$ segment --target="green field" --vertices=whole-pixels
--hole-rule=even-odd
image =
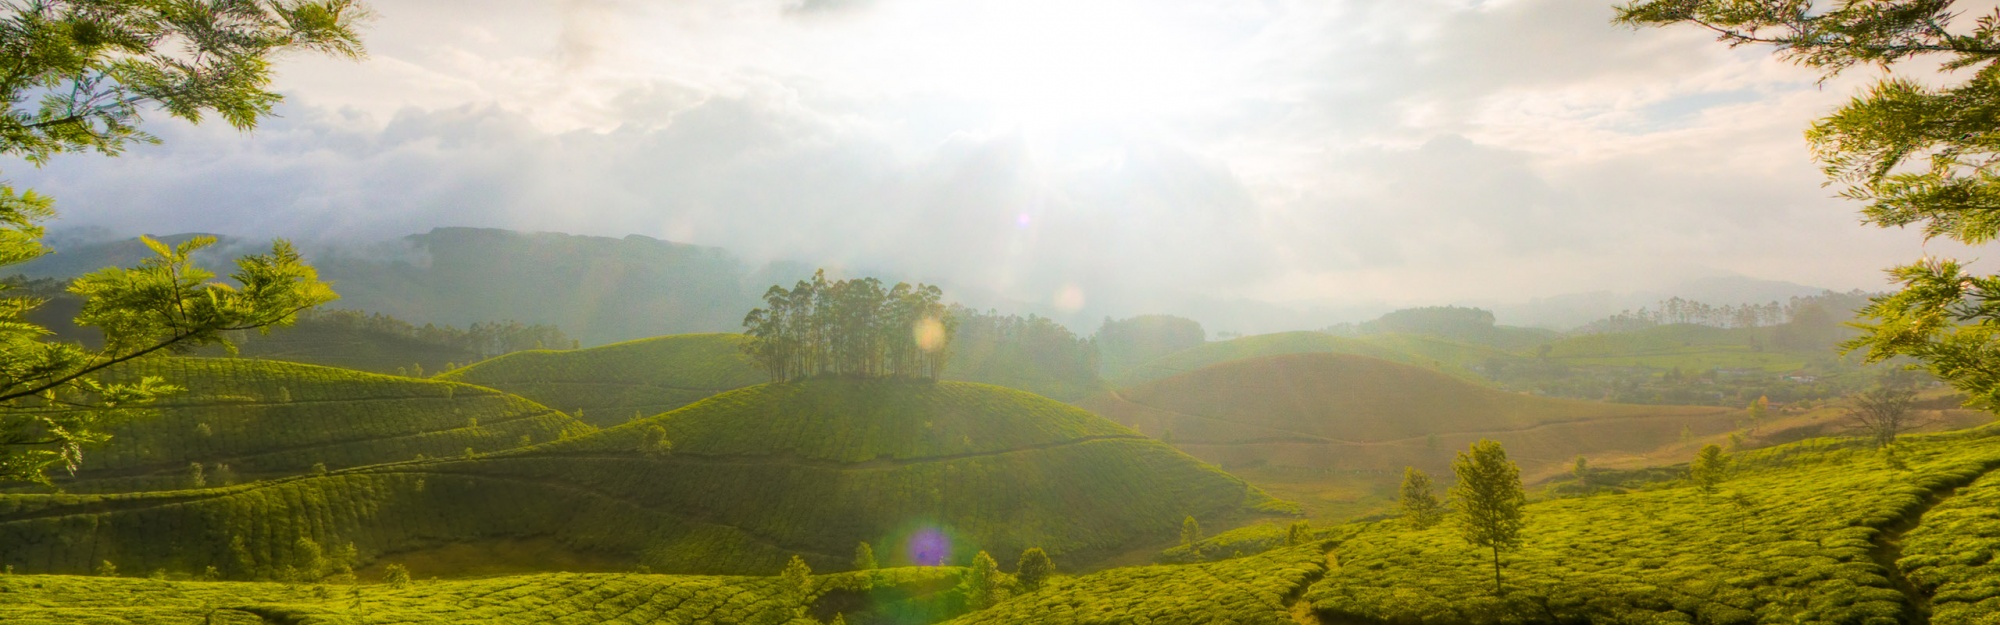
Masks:
[[[662,336],[579,350],[534,350],[513,353],[440,374],[436,379],[481,385],[513,393],[572,414],[589,423],[606,427],[679,408],[720,392],[766,382],[769,376],[741,352],[742,335],[717,333]]]
[[[1318,527],[1303,545],[1288,547],[1280,525],[1260,525],[1221,533],[1200,542],[1199,555],[1175,547],[1161,557],[1190,564],[1131,566],[1056,577],[1032,592],[1003,575],[999,603],[970,613],[956,586],[964,571],[949,567],[919,567],[817,576],[804,594],[782,591],[781,578],[557,573],[393,585],[295,584],[170,581],[183,575],[162,567],[167,579],[26,575],[0,575],[0,619],[30,623],[255,623],[259,622],[346,623],[515,622],[809,623],[793,615],[857,623],[1310,623],[1479,625],[1509,623],[1751,623],[1984,625],[1992,622],[1995,535],[2000,535],[2000,426],[1904,438],[1896,465],[1857,441],[1821,439],[1734,455],[1732,475],[1714,495],[1672,479],[1626,493],[1550,499],[1529,504],[1523,548],[1505,553],[1505,593],[1495,596],[1488,557],[1456,536],[1450,523],[1422,531],[1393,520]],[[487,460],[538,456],[533,449]],[[1076,570],[1073,560],[1057,557],[1059,570]],[[126,576],[152,570],[120,565]],[[982,544],[1002,556],[1018,552]],[[5,518],[40,513],[14,509]]]
[[[106,559],[132,570],[200,571],[212,565],[233,579],[261,578],[296,565],[291,546],[301,537],[326,545],[355,545],[359,565],[444,544],[544,535],[576,551],[601,554],[665,572],[753,573],[774,571],[791,554],[801,554],[822,570],[845,566],[857,542],[897,545],[926,529],[950,537],[950,558],[966,558],[977,548],[1010,553],[1036,545],[1078,564],[1171,540],[1182,517],[1191,514],[1219,525],[1284,507],[1232,476],[1086,412],[1026,392],[955,382],[829,379],[742,388],[667,414],[580,437],[492,455],[386,464],[231,487],[120,495],[0,495],[0,562],[39,572],[84,572]],[[884,547],[884,562],[920,562],[925,555]],[[674,442],[669,454],[653,446],[656,428]]]
[[[87,450],[81,472],[61,485],[68,490],[141,490],[194,488],[189,465],[204,464],[204,481],[220,486],[228,481],[303,474],[318,464],[330,470],[424,457],[457,456],[466,451],[490,452],[587,433],[592,429],[563,414],[523,398],[472,385],[375,374],[328,367],[252,359],[166,358],[135,361],[111,370],[109,381],[156,375],[186,389],[111,427],[111,442]]]
[[[1448,472],[1452,452],[1484,437],[1502,441],[1532,479],[1562,470],[1579,455],[1601,460],[1644,454],[1691,437],[1720,437],[1742,426],[1743,411],[1709,407],[1626,405],[1532,396],[1479,385],[1428,368],[1357,355],[1303,352],[1230,361],[1088,399],[1078,405],[1168,442],[1192,455],[1220,465],[1281,498],[1300,503],[1314,519],[1341,520],[1376,512],[1391,495],[1404,466],[1435,472]]]
[[[1245,625],[1292,625],[1298,594],[1327,571],[1329,560],[1324,543],[1316,542],[1248,557],[1199,564],[1126,567],[1072,577],[1058,577],[1039,591],[1027,592],[950,622],[956,625],[1030,623],[1069,625],[1104,623],[1152,623],[1163,625],[1230,623]]]
[[[1506,555],[1506,595],[1495,596],[1488,554],[1472,549],[1446,525],[1417,532],[1394,520],[1374,523],[1339,544],[1339,565],[1305,594],[1324,621],[1362,623],[1502,623],[1560,621],[1634,623],[1914,623],[1928,609],[1936,609],[1935,623],[1981,623],[1971,606],[1990,598],[1991,512],[1982,508],[1990,480],[1979,480],[2000,467],[2000,429],[1989,428],[1909,438],[1900,456],[1909,468],[1900,470],[1857,442],[1824,439],[1741,454],[1734,476],[1713,496],[1673,482],[1636,493],[1553,500],[1528,506],[1524,547]],[[1898,582],[1906,577],[1940,590],[1935,598]]]
[[[398,587],[380,583],[322,585],[34,575],[0,576],[0,622],[25,625],[261,625],[267,623],[354,624],[487,623],[493,624],[730,623],[745,625],[807,623],[797,612],[828,619],[839,613],[850,623],[931,623],[963,610],[962,600],[953,590],[961,571],[952,567],[914,567],[812,577],[805,593],[789,592],[776,577],[722,577],[633,574],[589,574],[555,573],[473,580],[419,581]]]

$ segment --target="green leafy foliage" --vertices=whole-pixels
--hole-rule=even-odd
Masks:
[[[1520,546],[1523,526],[1522,509],[1526,503],[1517,466],[1509,460],[1501,443],[1489,440],[1481,440],[1473,445],[1468,452],[1460,452],[1453,466],[1457,479],[1451,491],[1455,525],[1459,535],[1474,546],[1490,550],[1493,555],[1495,594],[1502,592],[1500,552],[1516,549]]]
[[[104,331],[104,349],[94,353],[77,344],[44,342],[42,329],[19,319],[22,314],[40,302],[13,297],[0,311],[0,349],[10,356],[0,360],[0,400],[13,409],[0,416],[0,478],[47,483],[46,470],[58,466],[75,472],[83,445],[105,441],[101,427],[122,414],[116,409],[151,401],[176,389],[158,378],[143,376],[119,382],[103,382],[96,374],[116,365],[157,353],[181,353],[200,345],[227,344],[225,332],[290,324],[298,311],[332,300],[334,293],[284,240],[274,244],[270,254],[239,258],[233,284],[210,280],[216,276],[193,265],[190,255],[213,242],[212,238],[198,237],[173,247],[145,238],[157,256],[132,269],[109,268],[76,279],[69,289],[85,300],[75,323]],[[24,236],[40,236],[31,215],[8,224]]]
[[[193,123],[212,112],[239,129],[252,128],[282,97],[266,89],[272,74],[271,58],[288,51],[303,50],[357,58],[363,53],[354,26],[366,11],[353,0],[306,2],[255,1],[167,6],[140,0],[89,2],[55,0],[8,6],[0,20],[0,53],[17,60],[4,81],[6,114],[0,117],[0,151],[38,165],[61,153],[87,151],[117,155],[130,143],[154,140],[138,129],[142,110],[150,106]]]
[[[879,565],[873,549],[868,542],[861,542],[856,547],[853,565],[854,569],[863,571],[876,569]]]
[[[742,322],[750,339],[743,350],[777,380],[783,381],[819,375],[892,376],[938,379],[944,373],[951,353],[948,344],[957,323],[941,300],[943,292],[935,286],[900,283],[887,289],[875,278],[828,281],[822,269],[809,280],[800,280],[790,291],[774,285],[763,296],[768,308],[752,309]]]
[[[1943,237],[1976,246],[2000,237],[2000,213],[1992,209],[2000,192],[2000,173],[1994,158],[2000,149],[2000,71],[2000,8],[1963,23],[1952,2],[1929,0],[1884,0],[1827,5],[1783,0],[1648,0],[1619,7],[1618,21],[1637,26],[1697,25],[1731,45],[1770,44],[1784,57],[1832,76],[1855,65],[1887,65],[1929,57],[1939,61],[1938,71],[1966,70],[1955,84],[1894,75],[1882,79],[1841,108],[1814,123],[1807,137],[1830,182],[1846,185],[1845,196],[1864,203],[1864,221],[1885,228],[1921,225],[1927,238]],[[1970,276],[1957,261],[1927,258],[1891,271],[1903,289],[1875,300],[1861,314],[1872,322],[1846,347],[1865,350],[1871,362],[1907,355],[1973,398],[1992,405],[2000,395],[1996,338],[2000,336],[2000,276]]]
[[[1728,476],[1729,462],[1720,446],[1711,444],[1702,447],[1689,467],[1689,480],[1703,494],[1714,494]]]
[[[1433,482],[1427,474],[1412,467],[1406,467],[1398,501],[1398,506],[1404,519],[1415,528],[1424,529],[1436,524],[1443,518],[1445,511],[1443,503],[1438,500]]]
[[[438,375],[435,379],[471,383],[513,393],[557,409],[581,414],[582,419],[605,428],[626,422],[636,414],[649,416],[676,409],[727,390],[763,383],[769,377],[741,352],[747,338],[736,334],[692,334],[657,337],[580,350],[540,350],[516,352]]]
[[[1038,547],[1032,547],[1023,552],[1017,562],[1015,578],[1026,591],[1039,590],[1056,572],[1053,562],[1044,550]]]
[[[985,551],[979,551],[968,566],[961,584],[961,592],[966,598],[967,606],[975,610],[983,609],[1004,598],[1004,574],[1000,572],[997,562]]]

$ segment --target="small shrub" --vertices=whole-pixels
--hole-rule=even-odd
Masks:
[[[411,577],[406,567],[401,564],[391,564],[385,567],[384,576],[384,582],[392,587],[397,588],[405,587],[411,584]]]
[[[1031,591],[1040,589],[1043,584],[1055,573],[1053,562],[1042,548],[1034,547],[1024,551],[1017,564],[1016,578],[1024,588]]]

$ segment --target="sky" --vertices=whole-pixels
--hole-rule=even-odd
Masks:
[[[1826,80],[1757,48],[1730,49],[1691,29],[1635,30],[1611,24],[1611,2],[1585,0],[675,0],[372,0],[365,62],[293,56],[279,62],[280,115],[252,132],[151,120],[163,142],[114,158],[72,154],[40,169],[0,163],[7,180],[56,196],[63,228],[98,227],[120,234],[200,231],[325,241],[378,241],[450,225],[620,236],[631,234],[726,248],[752,261],[779,259],[892,270],[1062,309],[1138,311],[1202,297],[1334,309],[1457,303],[1492,304],[1589,291],[1668,291],[1690,279],[1739,276],[1845,290],[1887,288],[1881,269],[1927,254],[1977,256],[1906,232],[1865,227],[1810,160],[1802,131],[1874,78],[1862,71]]]

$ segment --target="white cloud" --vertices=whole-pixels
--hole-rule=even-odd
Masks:
[[[291,59],[281,84],[293,101],[254,135],[161,123],[165,144],[115,159],[71,155],[38,172],[11,166],[11,176],[59,197],[68,222],[135,230],[380,238],[452,224],[618,235],[633,233],[730,248],[747,255],[894,268],[1048,302],[1074,288],[1094,311],[1125,314],[1199,295],[1343,305],[1512,300],[1593,289],[1648,289],[1682,277],[1728,272],[1842,288],[1880,285],[1876,269],[1920,254],[1913,234],[1859,228],[1851,205],[1833,198],[1806,156],[1801,129],[1867,79],[1858,75],[1815,86],[1817,76],[1752,49],[1730,50],[1692,31],[1632,31],[1609,24],[1610,4],[1569,0],[1351,0],[1344,2],[848,0],[649,3],[630,0],[377,0],[367,63]]]

